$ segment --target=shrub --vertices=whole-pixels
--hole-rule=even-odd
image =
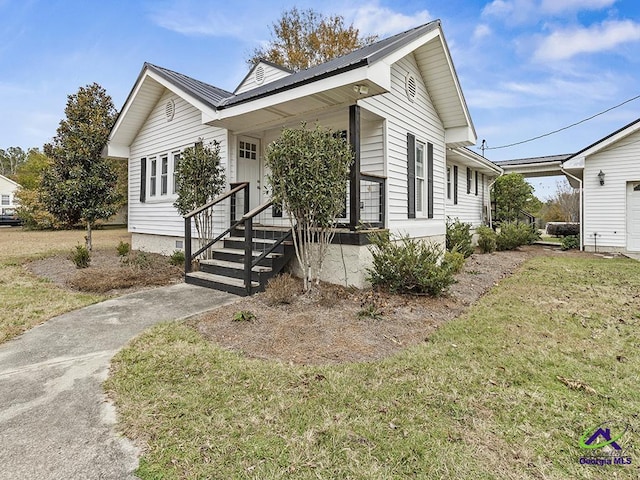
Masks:
[[[492,253],[496,251],[497,245],[496,241],[497,235],[493,229],[485,225],[482,225],[475,230],[478,235],[478,246],[482,253]]]
[[[294,300],[301,290],[299,281],[289,273],[284,273],[271,278],[268,282],[264,294],[267,304],[271,305],[286,304],[291,304]]]
[[[449,251],[445,252],[444,256],[443,265],[449,268],[451,272],[455,274],[460,272],[464,265],[465,261],[465,257],[460,251],[455,250],[450,252]]]
[[[185,253],[180,250],[176,250],[170,255],[169,259],[169,263],[174,266],[183,266],[185,263]]]
[[[382,313],[374,303],[369,303],[360,310],[359,310],[357,314],[358,318],[369,318],[374,320],[378,320],[383,319]]]
[[[250,322],[256,319],[256,317],[254,313],[250,311],[246,310],[242,310],[244,311],[239,311],[234,314],[232,320],[240,322],[241,321]]]
[[[563,250],[578,249],[580,246],[580,237],[577,235],[570,235],[564,237],[561,242],[561,249]]]
[[[501,224],[499,236],[498,234],[496,241],[497,245],[497,250],[513,250],[522,245],[530,244],[539,238],[537,231],[534,226],[530,226],[524,223],[512,222],[505,222]]]
[[[81,245],[77,245],[75,251],[71,254],[70,258],[78,269],[80,269],[89,267],[90,261],[90,253],[86,246]]]
[[[549,222],[546,226],[546,232],[548,235],[559,236],[574,236],[579,235],[580,231],[580,223],[566,222]]]
[[[117,252],[120,257],[124,257],[128,255],[130,251],[130,244],[122,241],[121,240],[116,248]]]
[[[133,269],[148,269],[152,267],[152,258],[147,252],[134,250],[129,252],[129,254],[121,259],[123,264],[127,265]]]
[[[446,226],[446,247],[447,251],[451,251],[455,248],[467,258],[473,254],[474,250],[472,243],[471,224],[462,222],[458,219],[452,222],[448,219]]]
[[[370,236],[371,244],[369,248],[373,257],[373,264],[372,268],[367,269],[368,279],[374,286],[379,286],[393,293],[427,294],[435,296],[439,295],[450,285],[454,282],[453,273],[447,265],[439,265],[443,255],[442,248],[438,245],[416,240],[405,236],[394,242],[388,233],[379,233]]]

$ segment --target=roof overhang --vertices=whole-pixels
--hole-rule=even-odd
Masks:
[[[131,144],[134,140],[152,111],[166,90],[173,92],[202,112],[202,118],[209,117],[214,111],[212,107],[199,100],[155,72],[145,65],[142,70],[119,115],[110,133],[107,145],[104,152],[105,156],[115,158],[129,158]]]
[[[361,99],[388,92],[391,85],[390,70],[380,65],[362,65],[336,75],[305,83],[249,101],[237,104],[212,112],[209,117],[203,116],[203,120],[210,125],[226,128],[237,133],[250,130],[263,130],[278,125],[318,114],[341,105],[351,105]]]
[[[470,150],[465,148],[448,148],[446,152],[446,158],[447,162],[455,162],[462,165],[467,166],[484,174],[490,176],[499,176],[504,172],[498,165]]]

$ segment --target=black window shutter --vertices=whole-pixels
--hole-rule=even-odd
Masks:
[[[458,201],[458,166],[454,164],[453,171],[453,186],[454,204],[457,205]]]
[[[478,193],[478,185],[479,175],[477,169],[475,172],[475,194],[477,197]]]
[[[433,205],[434,195],[434,181],[433,177],[434,173],[433,162],[433,144],[429,143],[427,145],[427,189],[428,187],[427,198],[428,204],[427,208],[428,218],[434,218],[434,209]]]
[[[415,201],[415,136],[409,133],[407,135],[407,181],[408,203],[408,218],[416,218]]]
[[[140,164],[141,175],[140,180],[140,203],[144,203],[146,199],[146,169],[147,163],[146,158],[142,158]]]
[[[470,194],[471,192],[471,178],[472,174],[471,169],[467,167],[466,169],[467,185],[467,194]]]

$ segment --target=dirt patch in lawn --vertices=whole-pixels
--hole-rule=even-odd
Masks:
[[[475,254],[468,258],[462,271],[456,277],[457,282],[449,288],[447,294],[438,298],[392,295],[370,290],[359,290],[325,284],[313,295],[297,295],[289,305],[271,305],[266,294],[262,293],[192,319],[189,323],[211,341],[254,358],[273,359],[288,363],[303,364],[331,364],[345,362],[371,361],[388,356],[404,348],[426,341],[439,325],[458,316],[500,280],[516,271],[525,260],[533,255],[567,255],[547,248],[532,246],[515,251],[490,254]],[[242,311],[249,320],[233,320]]]
[[[159,254],[135,252],[131,252],[131,261],[125,264],[114,249],[95,249],[91,254],[90,267],[79,270],[69,258],[69,254],[57,255],[25,263],[25,268],[30,272],[36,275],[47,279],[63,288],[86,292],[101,293],[109,295],[119,295],[157,286],[166,285],[183,281],[183,271],[181,267],[170,265],[168,257]]]

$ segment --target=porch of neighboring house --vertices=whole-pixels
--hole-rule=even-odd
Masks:
[[[235,179],[228,190],[208,204],[202,206],[185,216],[185,278],[188,283],[219,289],[241,295],[249,295],[264,289],[268,280],[283,270],[295,257],[290,220],[282,208],[271,201],[266,179],[268,174],[264,159],[266,145],[277,138],[281,130],[276,128],[267,130],[235,132],[229,135],[229,177]],[[331,279],[340,279],[344,284],[361,286],[364,282],[364,269],[361,264],[368,253],[369,233],[386,227],[386,178],[384,174],[384,119],[356,105],[326,113],[318,123],[331,129],[348,141],[354,153],[345,199],[345,210],[338,219],[333,243],[336,247],[329,252],[325,267]],[[203,247],[194,240],[197,236],[194,226],[194,217],[204,212],[214,218],[214,232]],[[194,272],[193,264],[198,264],[198,270]]]

